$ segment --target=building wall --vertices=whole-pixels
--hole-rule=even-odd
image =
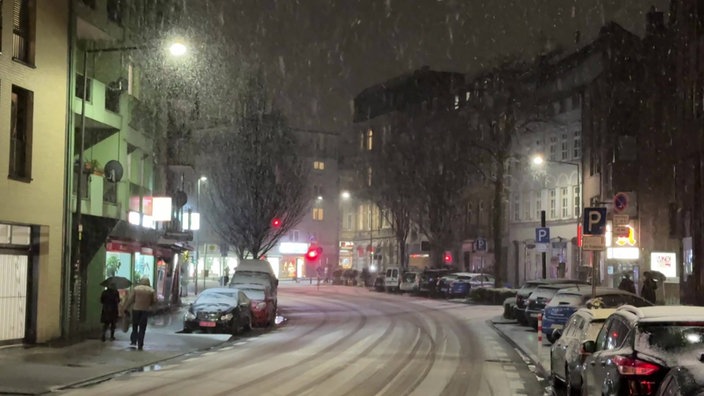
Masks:
[[[15,181],[6,177],[0,178],[0,222],[41,226],[38,257],[37,311],[36,316],[37,329],[36,342],[43,342],[61,336],[60,306],[62,285],[63,216],[66,151],[68,50],[69,0],[40,1],[36,11],[35,68],[12,60],[12,33],[13,1],[2,2],[2,53],[0,59],[0,151],[0,174],[8,175],[9,160],[11,98],[12,86],[16,85],[33,92],[34,104],[32,116],[33,121],[32,162],[31,182]]]

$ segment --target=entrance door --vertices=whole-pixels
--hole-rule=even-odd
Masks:
[[[0,341],[15,340],[21,340],[25,338],[26,317],[27,303],[27,285],[28,257],[23,255],[18,255],[0,254],[0,317],[4,319],[0,323]]]

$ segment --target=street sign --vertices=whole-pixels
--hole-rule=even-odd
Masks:
[[[605,249],[605,239],[604,235],[588,235],[584,234],[582,241],[582,250],[589,251],[600,251]]]
[[[547,227],[537,227],[535,230],[535,242],[538,243],[549,243],[550,241],[550,229]]]
[[[583,215],[583,231],[584,235],[603,235],[605,231],[606,219],[606,208],[600,207],[588,207],[584,208]]]
[[[621,212],[625,210],[628,206],[629,201],[628,196],[626,193],[620,192],[613,197],[614,211],[617,212]]]
[[[474,241],[475,246],[475,251],[478,252],[486,252],[487,250],[487,245],[486,240],[482,238],[479,238]]]
[[[613,217],[613,223],[614,227],[621,226],[627,226],[629,222],[629,217],[628,215],[618,214],[614,214]]]
[[[548,244],[546,243],[539,243],[535,245],[535,247],[536,251],[541,252],[547,252],[548,248]]]

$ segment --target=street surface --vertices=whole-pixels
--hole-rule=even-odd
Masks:
[[[93,385],[61,391],[65,395],[134,395],[192,394],[209,395],[379,395],[544,395],[544,390],[522,355],[487,322],[501,316],[502,307],[472,305],[400,295],[372,292],[364,288],[323,285],[319,289],[314,286],[302,287],[281,287],[279,291],[279,309],[286,321],[275,330],[237,337],[219,347],[206,352],[175,359]]]

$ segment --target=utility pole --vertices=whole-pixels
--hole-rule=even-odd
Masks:
[[[546,262],[547,258],[546,256],[547,254],[545,250],[541,253],[542,261],[542,279],[547,279],[547,264]],[[546,227],[546,212],[545,210],[541,210],[540,215],[541,227],[544,228]]]

